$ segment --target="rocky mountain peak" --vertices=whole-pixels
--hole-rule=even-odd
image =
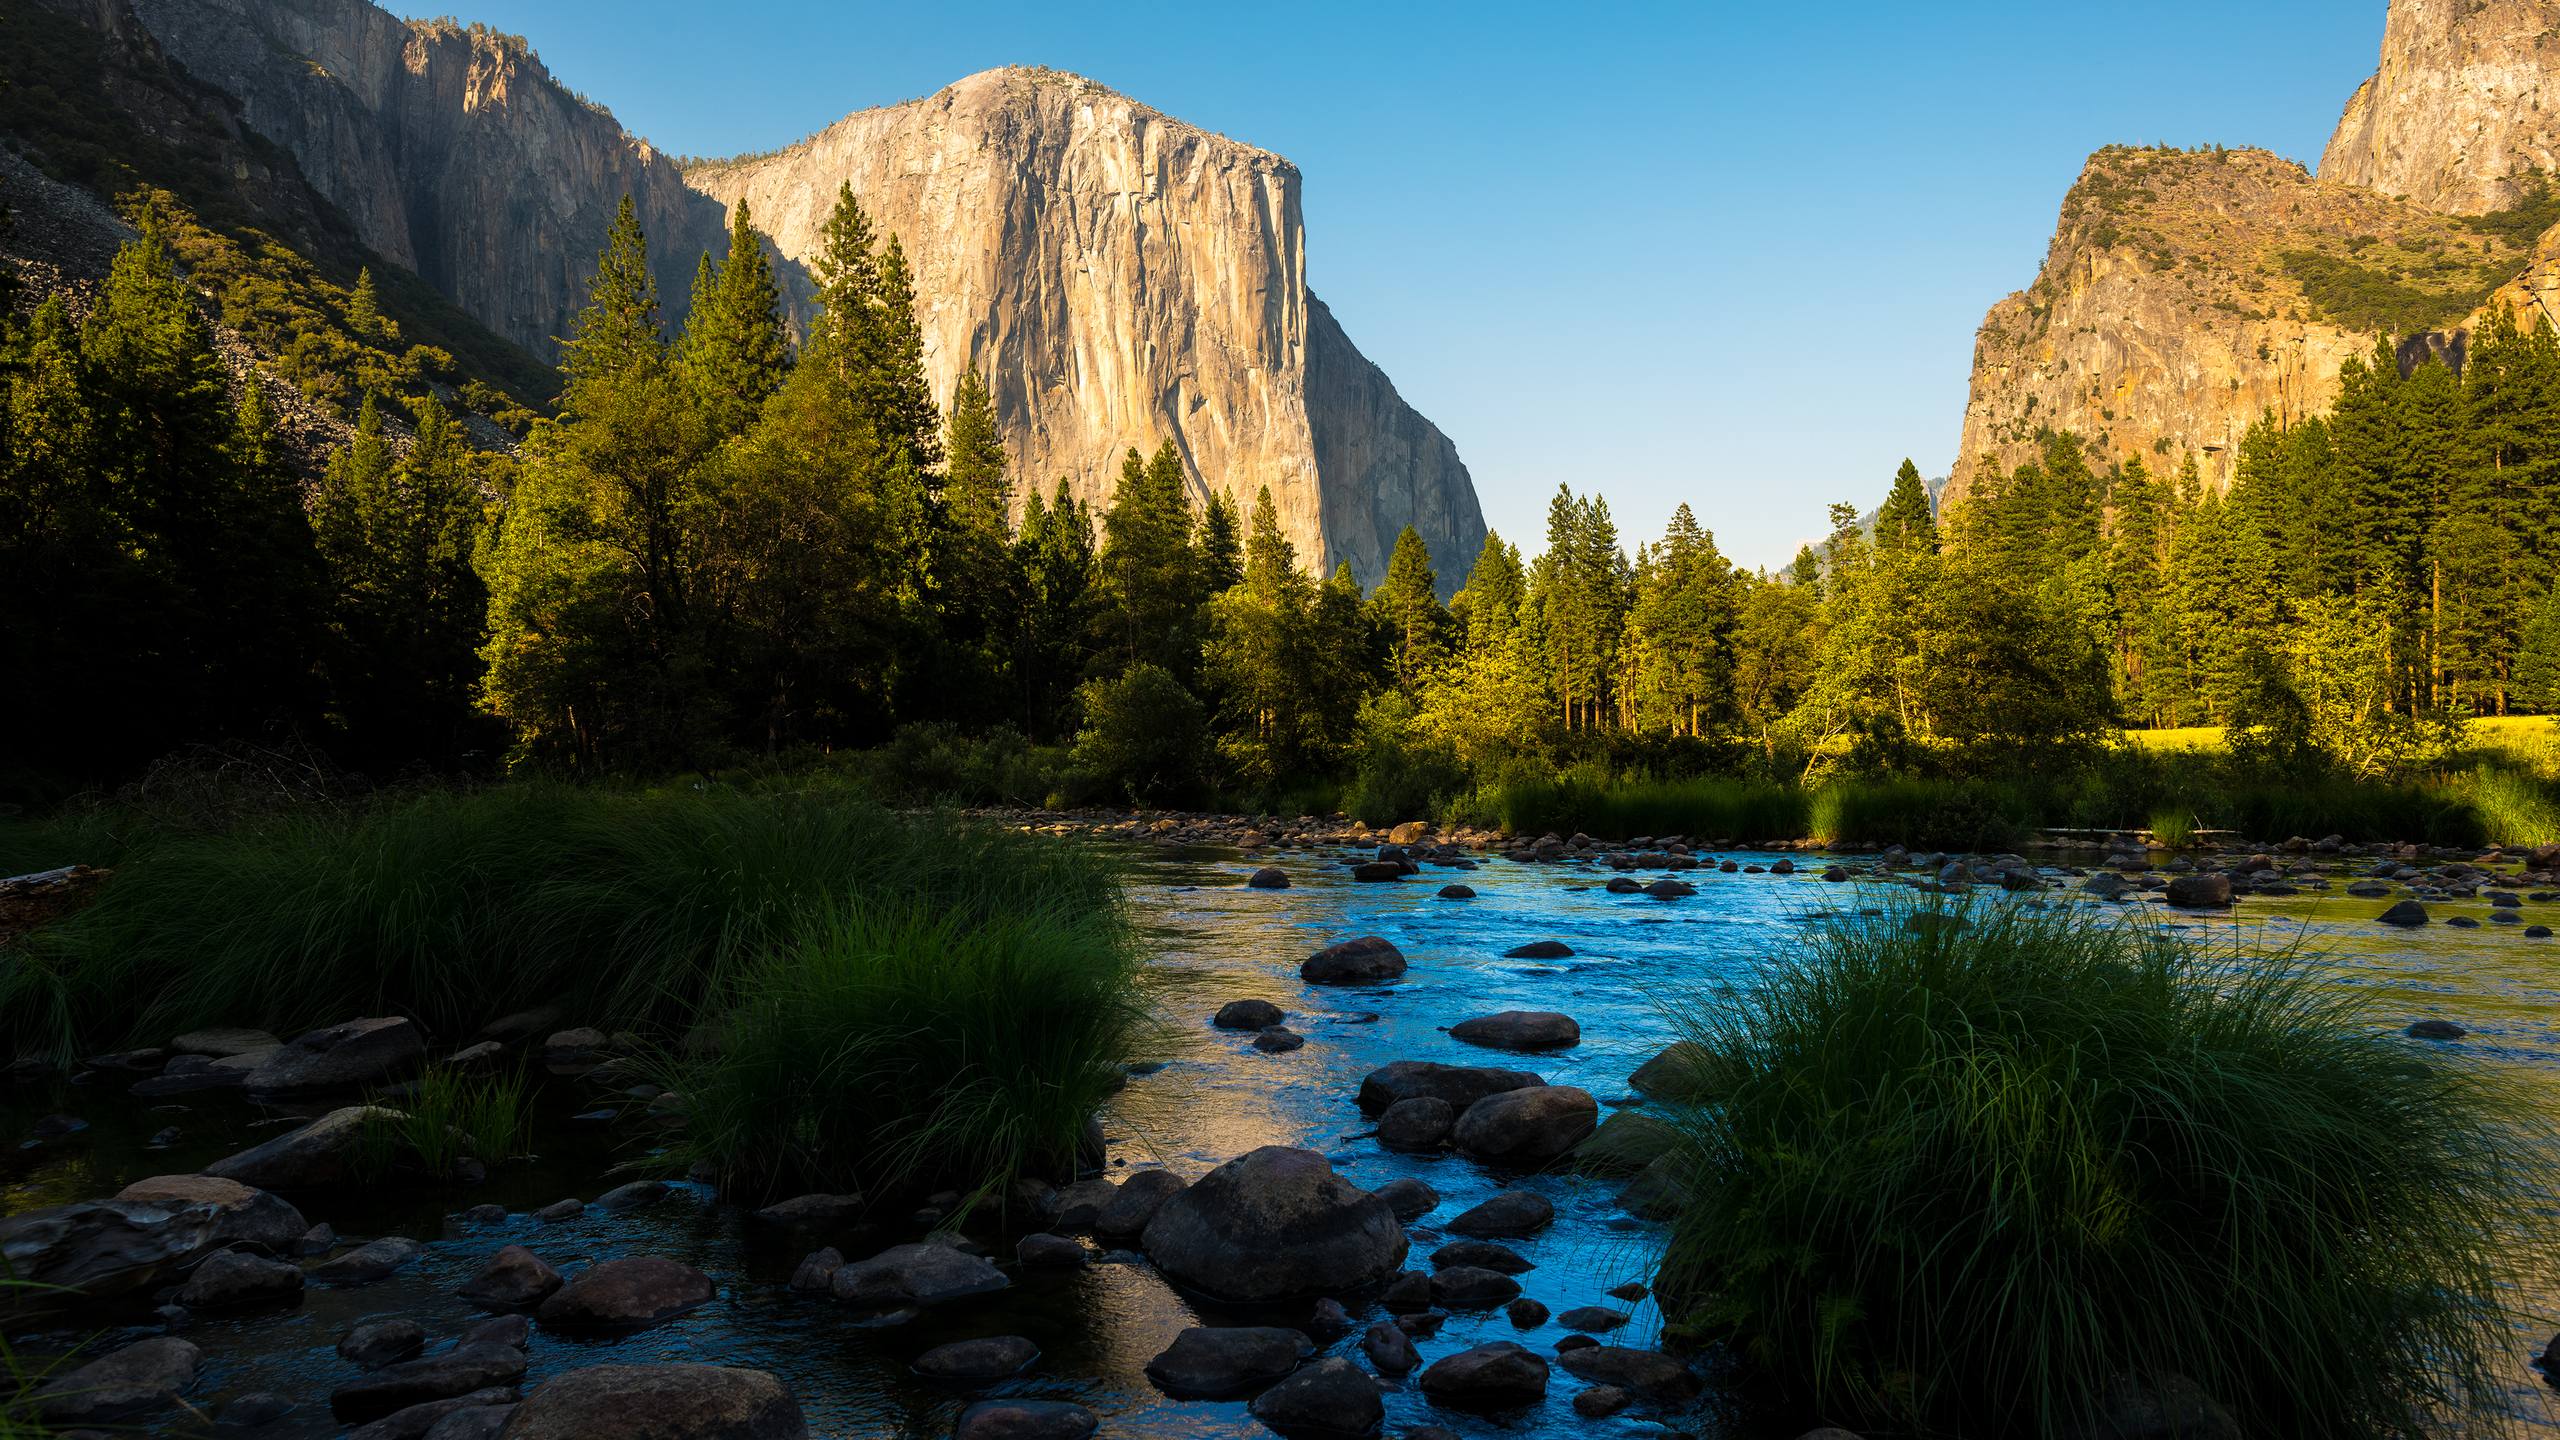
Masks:
[[[2391,0],[2378,71],[2352,95],[2318,168],[2322,178],[2377,189],[2433,211],[2475,215],[2505,208],[2521,198],[2529,178],[2560,166],[2560,97],[2549,96],[2545,82],[2560,75],[2560,0]]]

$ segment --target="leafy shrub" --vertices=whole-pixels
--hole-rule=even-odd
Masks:
[[[1447,799],[1465,788],[1466,770],[1450,743],[1428,737],[1417,723],[1413,703],[1398,692],[1389,690],[1370,696],[1360,707],[1356,723],[1354,775],[1342,798],[1345,811],[1372,825],[1390,825],[1438,813]]]
[[[1200,789],[1207,748],[1207,719],[1204,707],[1167,670],[1142,662],[1115,679],[1089,682],[1078,692],[1085,720],[1074,745],[1074,761],[1089,783],[1106,792],[1140,804],[1167,804],[1192,795]]]
[[[2167,932],[2031,907],[1994,905],[1834,920],[1746,990],[1672,1009],[1708,1056],[1709,1097],[1681,1114],[1683,1201],[1660,1277],[1665,1307],[1692,1333],[1721,1335],[1802,1403],[1835,1422],[1911,1433],[1992,1437],[2079,1433],[2116,1377],[2192,1379],[2256,1436],[2409,1436],[2504,1427],[2502,1382],[2519,1341],[2508,1306],[2549,1273],[2547,1245],[2522,1229],[2549,1191],[2542,1138],[2491,1072],[2424,1054],[2376,1026],[2363,993],[2324,982],[2301,956],[2210,952]]]

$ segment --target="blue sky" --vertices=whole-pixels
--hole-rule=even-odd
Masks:
[[[1288,156],[1304,171],[1310,283],[1409,399],[1458,443],[1493,526],[1534,552],[1556,484],[1604,493],[1629,541],[1652,537],[1685,500],[1739,563],[1781,564],[1837,498],[1873,504],[1905,454],[1936,475],[1954,458],[1975,328],[1989,304],[2032,279],[2064,193],[2089,151],[2110,142],[2254,144],[2312,164],[2343,102],[2376,63],[2385,0],[2277,0],[1935,5],[1846,0],[1817,5],[1191,4],[703,4],[691,0],[467,0],[467,17],[526,35],[563,81],[612,108],[631,130],[674,152],[735,153],[793,141],[854,109],[915,97],[990,65],[1043,63],[1089,75],[1176,116]]]

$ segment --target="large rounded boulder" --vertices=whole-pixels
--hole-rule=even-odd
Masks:
[[[567,1371],[533,1389],[500,1432],[505,1440],[800,1440],[808,1434],[806,1422],[788,1386],[769,1372],[751,1369],[681,1364],[658,1365],[598,1365]]]
[[[1452,1136],[1460,1151],[1478,1160],[1524,1168],[1538,1167],[1565,1156],[1594,1132],[1598,1123],[1598,1104],[1588,1092],[1572,1086],[1536,1086],[1489,1096],[1473,1104],[1459,1117]]]
[[[1375,984],[1401,977],[1407,970],[1407,961],[1399,949],[1381,936],[1364,936],[1332,945],[1308,957],[1300,966],[1303,981],[1318,985],[1356,985]]]
[[[1457,1066],[1436,1062],[1407,1060],[1392,1062],[1369,1073],[1362,1081],[1356,1101],[1364,1114],[1379,1115],[1397,1102],[1417,1098],[1435,1098],[1443,1101],[1460,1114],[1487,1096],[1545,1084],[1535,1073],[1495,1067]]]
[[[1142,1247],[1160,1271],[1180,1286],[1231,1303],[1257,1303],[1304,1298],[1362,1288],[1387,1278],[1403,1264],[1408,1248],[1406,1235],[1386,1201],[1338,1176],[1322,1154],[1288,1147],[1268,1145],[1222,1165],[1165,1202],[1143,1230]]]

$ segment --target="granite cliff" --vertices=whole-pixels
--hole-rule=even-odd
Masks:
[[[2325,411],[2335,399],[2339,366],[2391,334],[2404,366],[2433,353],[2459,363],[2469,330],[2492,303],[2516,310],[2532,300],[2514,284],[2536,260],[2536,242],[2560,217],[2544,176],[2553,163],[2540,76],[2560,55],[2560,0],[2392,0],[2380,68],[2351,98],[2318,174],[2263,150],[2110,148],[2093,155],[2067,198],[2035,282],[1993,306],[1979,331],[1965,419],[1949,493],[1959,498],[1985,464],[2011,468],[2034,455],[2045,430],[2077,430],[2105,460],[2140,457],[2156,471],[2172,471],[2192,457],[2209,484],[2227,485],[2240,433],[2265,413],[2290,421]]]
[[[1485,534],[1471,479],[1449,440],[1405,402],[1308,289],[1298,170],[1282,158],[1182,123],[1085,79],[1042,69],[1006,69],[969,77],[919,101],[857,113],[798,145],[748,160],[686,171],[553,78],[522,40],[450,21],[403,21],[364,0],[133,0],[135,15],[194,78],[235,98],[243,125],[282,148],[377,252],[410,268],[490,327],[542,355],[568,330],[611,213],[626,192],[640,208],[671,320],[680,315],[697,253],[720,246],[727,207],[742,195],[785,261],[805,258],[840,182],[849,180],[879,224],[899,237],[918,275],[930,378],[944,396],[965,366],[988,376],[1019,480],[1107,500],[1123,452],[1173,440],[1200,494],[1223,488],[1246,502],[1267,484],[1303,560],[1379,579],[1399,529],[1414,524],[1454,586]],[[806,279],[786,262],[785,281],[805,305]]]

